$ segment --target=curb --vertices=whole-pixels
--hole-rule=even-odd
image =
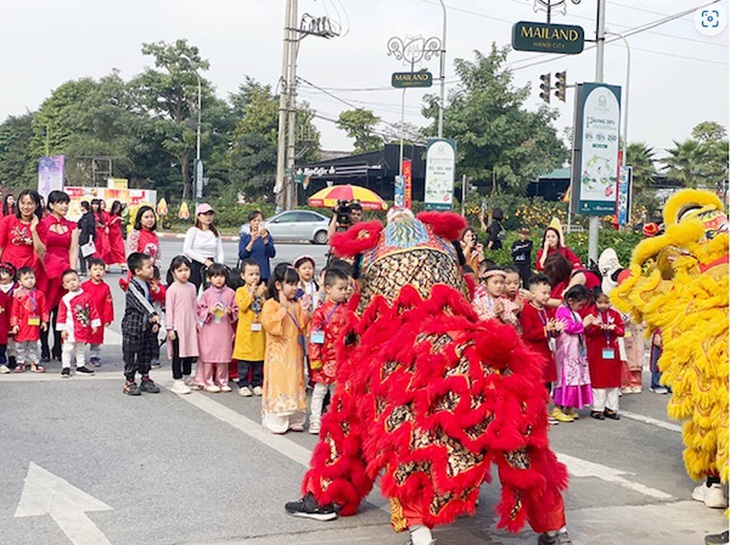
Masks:
[[[170,233],[158,232],[157,234],[158,238],[163,239],[184,239],[186,234],[174,233]],[[240,236],[232,236],[221,236],[222,241],[231,241],[236,242],[240,240]]]

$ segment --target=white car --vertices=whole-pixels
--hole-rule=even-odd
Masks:
[[[279,213],[264,221],[265,227],[276,243],[280,241],[309,241],[315,244],[326,244],[328,240],[327,231],[331,219],[318,213],[307,210],[291,210]],[[249,233],[250,225],[244,223],[239,232],[240,236]]]

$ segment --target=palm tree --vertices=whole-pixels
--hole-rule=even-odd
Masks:
[[[706,164],[706,154],[700,141],[689,139],[682,142],[673,141],[675,147],[668,150],[669,156],[663,160],[665,164],[664,168],[667,172],[668,177],[682,183],[686,187],[695,188],[703,183],[706,178],[705,170]]]
[[[657,173],[657,169],[654,163],[654,158],[655,152],[653,148],[649,147],[644,143],[637,142],[628,144],[626,151],[626,164],[631,166],[633,171],[633,189],[634,193],[644,191],[650,188],[654,177]]]

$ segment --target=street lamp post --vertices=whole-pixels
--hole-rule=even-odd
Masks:
[[[443,115],[445,104],[445,82],[446,60],[446,43],[447,21],[447,12],[444,0],[440,0],[443,16],[440,59],[440,91],[438,119],[438,137],[443,138]]]
[[[405,40],[397,36],[393,36],[387,41],[388,56],[392,55],[398,60],[410,67],[411,72],[415,71],[415,66],[421,62],[430,60],[435,55],[441,55],[443,46],[441,40],[434,36],[428,38],[424,38],[420,36],[414,37],[406,36]],[[400,155],[399,174],[402,175],[403,156],[405,124],[404,118],[405,96],[406,87],[402,89],[401,106],[400,139]],[[441,119],[442,115],[441,112],[442,104],[440,104],[439,114]]]
[[[629,99],[630,69],[631,71],[631,50],[629,42],[622,34],[610,32],[606,32],[607,35],[615,36],[623,41],[626,48],[627,56],[626,71],[624,95],[623,128],[622,164],[624,167],[627,163],[628,123]]]

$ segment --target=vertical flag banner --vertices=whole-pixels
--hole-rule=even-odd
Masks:
[[[429,139],[427,144],[426,163],[424,208],[428,210],[452,210],[453,202],[456,146],[456,141],[452,139]]]
[[[614,215],[616,210],[619,164],[619,144],[621,87],[599,83],[580,83],[576,93],[575,128],[571,181],[572,207],[574,212],[585,215]]]
[[[46,200],[49,193],[55,190],[63,191],[64,187],[65,169],[65,160],[64,156],[52,156],[48,157],[41,157],[38,162],[38,193]]]
[[[410,209],[412,208],[412,159],[405,159],[402,163],[402,170],[404,181],[404,207]]]
[[[405,208],[405,177],[397,174],[394,178],[394,206],[397,208]]]
[[[631,216],[631,191],[633,179],[633,170],[631,166],[622,166],[618,185],[617,200],[617,216],[618,224],[621,226],[628,224]]]

